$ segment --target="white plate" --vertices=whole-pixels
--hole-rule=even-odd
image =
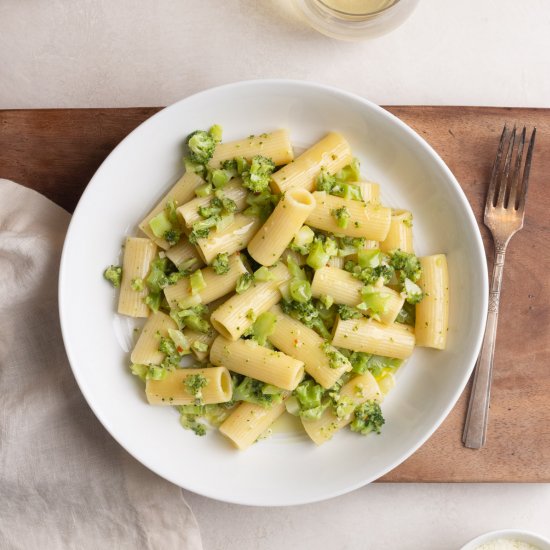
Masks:
[[[310,83],[278,80],[243,82],[208,90],[176,103],[146,121],[121,142],[97,171],[79,202],[68,231],[61,262],[59,301],[64,342],[76,379],[92,410],[110,433],[131,454],[154,472],[182,487],[219,500],[250,505],[289,505],[312,502],[340,495],[375,480],[405,460],[434,432],[455,404],[471,372],[480,345],[487,305],[487,280],[485,256],[477,225],[465,196],[447,166],[418,135],[392,115],[364,99],[342,91]],[[128,353],[132,336],[132,324],[115,314],[115,293],[101,277],[104,267],[117,261],[123,236],[136,233],[136,225],[180,175],[183,139],[194,129],[209,127],[213,122],[223,125],[225,141],[282,127],[289,128],[294,146],[303,147],[313,143],[330,130],[338,130],[348,138],[366,176],[381,183],[383,203],[413,211],[417,254],[447,253],[451,275],[450,294],[451,311],[448,349],[443,352],[418,348],[399,376],[398,384],[382,406],[387,421],[382,434],[364,438],[345,431],[319,449],[302,435],[281,432],[243,452],[234,451],[217,432],[202,438],[180,428],[175,409],[147,406],[139,381],[128,373]]]

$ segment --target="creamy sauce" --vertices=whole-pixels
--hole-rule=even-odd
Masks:
[[[350,14],[357,15],[374,13],[395,4],[395,0],[321,0],[327,7]]]

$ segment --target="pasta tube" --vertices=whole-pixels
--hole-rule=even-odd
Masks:
[[[361,301],[361,292],[364,285],[361,281],[354,277],[351,273],[339,268],[327,266],[316,270],[311,285],[312,296],[318,298],[323,295],[327,295],[333,298],[335,303],[351,306],[357,306]]]
[[[344,321],[338,318],[334,329],[332,345],[351,350],[401,359],[406,359],[413,353],[415,342],[415,335],[398,323],[386,325],[371,319],[353,319]]]
[[[202,396],[200,400],[200,404],[208,404],[223,403],[231,400],[232,394],[232,383],[229,371],[224,367],[207,368],[181,368],[168,373],[163,380],[146,380],[146,395],[149,403],[153,405],[181,405],[194,404],[197,400],[197,396],[189,391],[186,381],[190,376],[198,375],[204,378],[206,382],[201,389]]]
[[[445,349],[448,329],[449,287],[447,262],[445,254],[439,254],[419,258],[422,270],[422,275],[418,283],[424,294],[422,301],[416,305],[416,320],[415,324],[416,342],[418,346],[430,347],[438,349]]]
[[[256,341],[239,339],[234,342],[219,335],[212,345],[210,353],[210,361],[215,365],[223,365],[232,371],[287,390],[294,390],[304,376],[304,363],[285,354],[259,345]]]
[[[173,201],[180,205],[185,203],[193,198],[195,188],[204,182],[201,176],[193,172],[185,172],[183,175],[154,208],[138,226],[142,232],[143,232],[160,247],[164,249],[170,248],[170,246],[165,240],[156,237],[149,226],[149,222],[156,216],[162,212],[168,202]]]
[[[270,216],[250,242],[247,250],[253,259],[265,266],[270,266],[276,263],[303,224],[305,220],[315,207],[315,200],[310,192],[303,189],[291,189],[281,199]]]
[[[298,157],[290,164],[288,164],[273,174],[271,182],[272,189],[277,193],[283,193],[293,188],[302,188],[312,192],[316,183],[316,179],[323,167],[330,173],[336,172],[351,162],[352,156],[349,144],[341,134],[332,131]]]
[[[331,368],[329,358],[323,349],[325,342],[315,331],[307,327],[302,323],[283,313],[280,307],[276,305],[269,310],[276,316],[276,322],[273,332],[268,336],[268,340],[277,348],[288,355],[303,362],[307,373],[314,378],[316,382],[325,388],[331,388],[343,374],[351,369],[351,364],[338,368]]]
[[[239,254],[233,254],[229,260],[229,272],[220,275],[216,274],[213,268],[209,267],[202,270],[203,278],[206,286],[198,295],[198,303],[207,304],[233,291],[240,276],[247,271]],[[178,303],[189,301],[192,297],[191,286],[188,278],[184,278],[173,285],[169,286],[164,289],[164,293],[167,300],[171,307],[178,307]]]
[[[235,294],[213,312],[210,320],[215,329],[227,339],[236,340],[252,325],[259,315],[268,310],[274,305],[280,301],[281,297],[279,286],[291,277],[287,267],[282,263],[273,267],[269,270],[275,279],[257,283],[241,294]]]
[[[395,210],[392,214],[388,233],[385,240],[380,243],[380,249],[384,252],[388,252],[399,249],[408,253],[413,253],[412,219],[412,215],[409,211],[403,210]]]
[[[327,408],[318,420],[309,420],[302,418],[302,424],[309,437],[318,445],[319,445],[331,439],[335,432],[344,427],[351,422],[353,418],[353,413],[343,418],[338,418],[333,412],[331,408]],[[371,373],[367,371],[366,373],[353,378],[342,387],[340,391],[340,399],[344,398],[353,403],[354,408],[368,401],[374,400],[381,401],[382,397],[379,386]]]
[[[191,346],[191,350],[195,356],[200,361],[204,361],[208,358],[210,346],[218,335],[216,331],[212,329],[205,333],[203,333],[189,329],[184,329],[183,333]],[[199,348],[203,345],[208,348],[204,351]],[[198,343],[198,346],[195,344]]]
[[[191,228],[193,224],[203,219],[198,211],[200,207],[208,206],[212,199],[211,195],[204,197],[197,197],[176,209],[179,214],[188,228]],[[223,197],[234,201],[236,205],[236,212],[240,212],[245,209],[247,205],[246,200],[248,192],[242,185],[240,178],[230,181],[223,189]]]
[[[324,295],[331,296],[335,303],[354,307],[362,302],[362,291],[364,287],[362,282],[357,279],[350,273],[336,267],[329,266],[322,267],[316,271],[311,284],[311,293],[314,298],[319,298]],[[386,298],[384,305],[384,311],[378,314],[378,318],[382,323],[389,324],[394,322],[405,302],[405,298],[393,289],[386,286],[382,286],[376,289]]]
[[[354,277],[351,273],[335,267],[328,266],[319,269],[316,271],[311,284],[312,296],[318,298],[324,295],[331,296],[336,304],[342,304],[354,307],[362,302],[362,291],[364,287],[363,283]],[[378,314],[378,318],[382,323],[389,324],[394,322],[404,303],[404,297],[396,291],[386,286],[381,286],[375,290],[385,296],[384,311]]]
[[[161,312],[154,312],[148,319],[142,330],[134,348],[131,354],[131,362],[135,364],[141,364],[145,365],[156,364],[160,364],[164,358],[165,354],[158,350],[161,337],[169,338],[168,330],[172,329],[176,330],[178,328],[175,322],[167,315]]]
[[[374,204],[380,204],[380,188],[379,184],[373,182],[367,181],[361,181],[354,184],[359,186],[361,190],[361,195],[364,202]]]
[[[210,167],[218,168],[223,161],[239,157],[243,157],[248,160],[257,155],[260,155],[271,159],[276,166],[286,164],[292,161],[294,158],[293,150],[287,129],[281,129],[270,133],[266,133],[255,136],[250,136],[244,139],[229,142],[221,143],[217,145],[212,158],[209,163]]]
[[[151,263],[155,256],[157,248],[155,244],[148,239],[142,238],[128,237],[125,242],[122,273],[118,305],[118,313],[134,317],[149,317],[149,307],[144,303],[144,299],[147,295],[148,291],[143,281],[146,277],[149,271]],[[142,286],[142,290],[138,289]]]
[[[186,264],[188,270],[194,270],[203,266],[204,262],[193,245],[183,236],[182,239],[175,245],[166,251],[166,255],[174,264],[178,269],[184,264]]]
[[[316,206],[305,221],[307,225],[327,232],[355,237],[364,237],[369,240],[380,241],[385,239],[389,230],[391,218],[391,209],[378,205],[366,204],[361,201],[349,200],[322,192],[314,192]],[[338,216],[345,212],[348,220],[345,226],[339,225]]]
[[[212,231],[208,237],[197,241],[197,248],[200,255],[204,261],[208,264],[212,262],[218,253],[227,253],[232,254],[246,248],[262,223],[258,217],[251,217],[240,214],[235,214],[233,222],[224,229]]]
[[[273,404],[269,409],[262,406],[245,402],[241,403],[220,426],[219,430],[225,436],[240,450],[244,450],[254,443],[285,411],[285,403],[284,402]]]

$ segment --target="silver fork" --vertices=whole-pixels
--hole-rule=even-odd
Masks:
[[[479,357],[476,365],[474,378],[463,435],[463,444],[469,448],[478,449],[485,446],[488,418],[494,353],[498,318],[499,302],[506,249],[511,237],[523,227],[526,197],[536,132],[536,127],[532,131],[526,156],[524,162],[524,150],[526,135],[526,127],[518,136],[515,126],[511,132],[504,126],[493,168],[485,206],[484,222],[493,235],[495,255],[489,299],[486,329]],[[506,148],[506,154],[502,163],[503,152]]]

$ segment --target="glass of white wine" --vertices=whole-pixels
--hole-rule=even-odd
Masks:
[[[334,38],[351,41],[372,38],[387,33],[401,24],[410,15],[420,0],[293,0],[294,5],[311,26],[323,34]]]

